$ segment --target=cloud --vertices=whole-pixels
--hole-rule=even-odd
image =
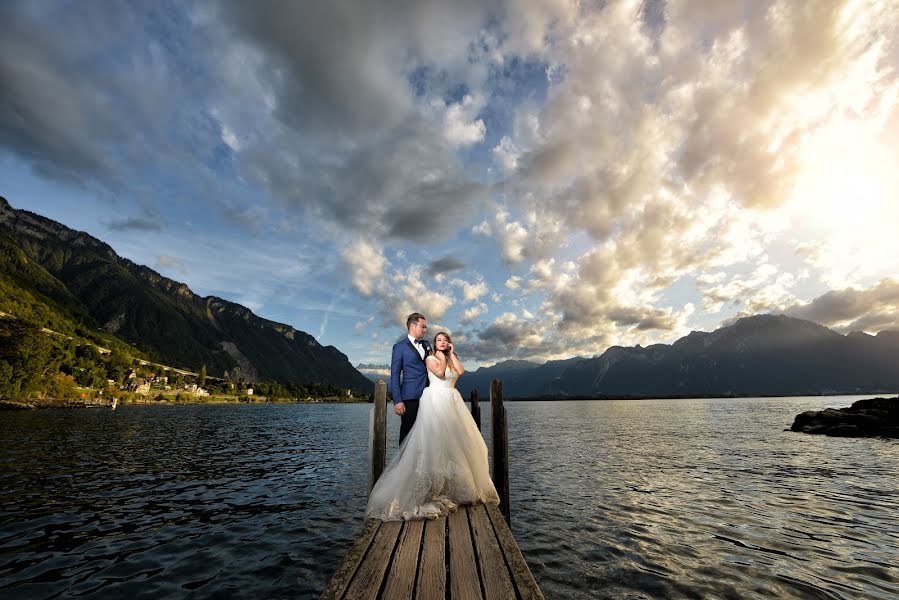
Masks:
[[[788,315],[813,321],[845,333],[858,330],[873,332],[885,330],[899,330],[899,280],[887,278],[868,288],[849,288],[829,291],[806,303],[796,303],[782,311]]]
[[[509,266],[514,266],[524,261],[545,257],[560,247],[564,238],[560,221],[551,214],[545,213],[536,207],[531,210],[519,220],[514,219],[509,211],[500,206],[491,219],[485,219],[472,228],[472,233],[496,240],[503,260]]]
[[[550,86],[544,107],[522,106],[517,123],[534,123],[517,127],[494,148],[494,156],[511,175],[502,184],[509,212],[496,222],[483,221],[477,231],[495,236],[502,255],[509,263],[546,258],[546,254],[526,252],[529,228],[517,215],[541,210],[539,222],[562,221],[566,232],[585,231],[595,242],[618,241],[617,257],[627,252],[641,254],[650,281],[714,265],[729,266],[757,258],[775,230],[757,226],[765,211],[788,201],[801,163],[805,137],[833,112],[866,110],[877,98],[875,89],[887,90],[892,74],[884,59],[899,12],[882,4],[862,3],[855,14],[848,5],[816,4],[807,6],[759,1],[746,11],[694,2],[666,3],[663,20],[655,8],[640,19],[637,2],[616,2],[569,23],[548,54],[563,63],[564,76]],[[855,86],[853,95],[846,93],[846,76],[871,82],[871,86]],[[645,233],[638,239],[621,240],[635,230]]]
[[[460,102],[445,106],[444,129],[446,139],[451,143],[458,146],[467,146],[481,141],[485,138],[486,128],[483,119],[476,119],[476,115],[483,107],[483,100],[477,101],[470,95],[465,95]]]
[[[187,272],[185,264],[181,260],[165,255],[157,255],[157,264],[159,268],[173,270],[183,273]]]
[[[460,270],[465,268],[465,264],[456,258],[451,256],[446,256],[442,258],[434,261],[429,264],[426,273],[431,276]]]
[[[899,264],[890,226],[897,209],[875,203],[862,220],[862,197],[895,198],[899,84],[895,72],[899,5],[878,1],[710,3],[703,1],[619,0],[604,2],[494,0],[303,3],[269,0],[261,4],[225,2],[183,6],[5,3],[0,6],[0,79],[7,94],[0,106],[0,150],[42,177],[79,186],[113,205],[137,203],[136,218],[115,218],[107,224],[112,231],[161,231],[152,215],[165,214],[167,227],[201,219],[229,228],[309,240],[317,257],[344,263],[326,285],[352,287],[358,303],[393,327],[414,309],[434,319],[460,320],[477,357],[561,357],[565,352],[588,353],[603,344],[669,339],[687,328],[687,321],[725,318],[728,311],[787,310],[836,320],[837,326],[881,327],[893,322],[891,305],[871,290]],[[836,196],[829,173],[857,169]],[[868,162],[888,185],[865,187]],[[496,256],[466,254],[471,235],[479,252],[494,243]],[[476,264],[480,273],[460,284],[465,266]],[[836,197],[828,211],[819,191]],[[824,285],[836,291],[812,301]],[[815,148],[830,149],[817,164]]]
[[[104,223],[110,230],[119,231],[134,231],[157,232],[163,230],[159,218],[146,216],[148,217],[137,217],[116,219],[112,219]]]
[[[344,248],[340,257],[350,269],[354,286],[361,294],[374,300],[384,324],[389,327],[404,326],[406,318],[411,312],[421,312],[430,320],[436,321],[443,318],[456,301],[451,285],[435,285],[425,276],[426,270],[424,265],[407,262],[404,257],[396,256],[394,260],[388,261],[382,248],[368,241],[362,240]],[[357,330],[369,325],[370,320],[363,324],[357,323]]]
[[[360,364],[355,367],[359,372],[365,375],[377,376],[382,378],[389,379],[390,375],[390,370],[389,365],[369,364]]]
[[[454,279],[452,284],[462,289],[463,295],[463,301],[470,302],[478,299],[487,294],[489,290],[487,285],[483,280],[479,279],[473,282],[466,281],[459,279]]]
[[[345,263],[350,267],[353,284],[359,292],[365,296],[370,296],[383,285],[386,263],[382,249],[365,240],[357,240],[354,244],[346,246],[341,252],[341,256]]]
[[[482,315],[487,313],[489,309],[486,303],[482,303],[468,308],[464,310],[460,321],[463,325],[472,323]]]
[[[388,240],[426,242],[451,234],[433,214],[444,214],[447,220],[463,222],[486,197],[486,187],[469,175],[456,154],[456,146],[473,144],[484,137],[484,122],[474,118],[484,100],[476,93],[466,94],[457,101],[445,102],[431,86],[440,79],[424,76],[422,99],[410,81],[440,63],[442,74],[473,87],[483,79],[482,70],[464,49],[463,40],[479,38],[487,9],[476,2],[450,6],[440,2],[406,3],[377,6],[362,2],[343,7],[326,3],[303,7],[290,2],[269,2],[266,10],[226,2],[213,26],[221,25],[220,40],[238,39],[255,68],[237,71],[225,65],[235,87],[247,79],[247,88],[264,90],[271,110],[262,120],[242,118],[240,106],[221,107],[222,117],[242,142],[238,155],[245,175],[262,186],[283,206],[342,229],[372,233]]]

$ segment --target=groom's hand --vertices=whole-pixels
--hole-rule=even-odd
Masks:
[[[403,402],[399,402],[394,405],[394,410],[396,414],[401,416],[404,415],[405,411],[405,406]]]

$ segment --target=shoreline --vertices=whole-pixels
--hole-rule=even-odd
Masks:
[[[252,405],[307,404],[354,404],[371,403],[366,399],[351,400],[341,400],[336,397],[327,397],[322,399],[302,400],[266,400],[249,402],[241,401],[236,398],[232,400],[216,398],[209,400],[198,399],[189,401],[163,400],[148,399],[144,400],[134,400],[118,403],[116,407],[133,406],[165,406],[198,405]],[[112,405],[111,401],[103,400],[72,400],[46,399],[27,399],[19,401],[12,401],[0,400],[0,411],[29,410],[75,409],[94,408],[111,409]]]
[[[899,390],[886,391],[880,390],[878,391],[865,391],[792,394],[681,394],[655,395],[606,395],[584,396],[549,396],[505,397],[504,401],[594,401],[617,400],[671,400],[694,399],[735,399],[758,398],[828,397],[893,395],[899,395]]]

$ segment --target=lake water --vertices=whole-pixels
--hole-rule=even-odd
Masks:
[[[854,397],[551,402],[508,402],[512,530],[546,598],[899,598],[899,440],[830,438],[785,432],[799,411],[849,405]],[[367,488],[367,444],[370,405],[221,405],[140,407],[0,413],[0,598],[240,597],[317,598],[361,528]],[[398,418],[389,417],[390,451],[395,446]]]

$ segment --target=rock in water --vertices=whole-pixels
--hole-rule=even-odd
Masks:
[[[791,428],[792,431],[840,437],[874,437],[899,438],[899,398],[878,398],[855,401],[849,408],[833,409],[826,409],[822,411],[808,411],[797,415]]]

